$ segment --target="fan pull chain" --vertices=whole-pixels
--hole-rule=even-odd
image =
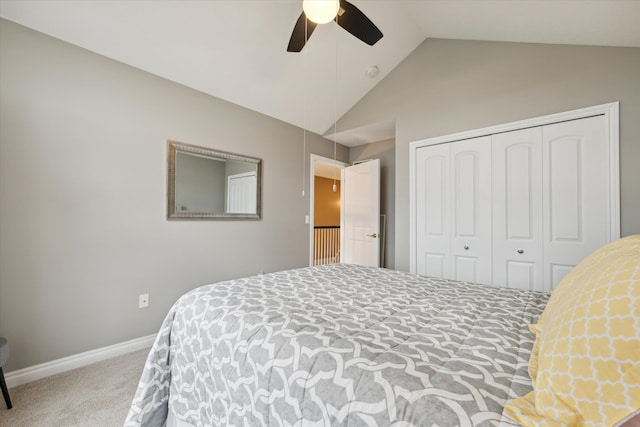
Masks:
[[[334,98],[334,154],[334,161],[337,161],[337,108],[338,86],[338,26],[339,12],[335,17],[335,23],[336,21],[335,30],[335,80],[334,91],[335,89]],[[333,187],[332,188],[333,192],[337,192],[336,178],[337,172],[335,168],[334,173]]]
[[[306,178],[306,127],[307,105],[307,85],[304,85],[303,98],[303,143],[302,162],[303,166],[302,171],[302,197],[305,198]],[[306,57],[308,52],[305,50],[303,59],[304,63],[305,72],[305,76],[307,76],[308,61]],[[305,45],[308,37],[307,33],[308,29],[308,20],[305,16]]]

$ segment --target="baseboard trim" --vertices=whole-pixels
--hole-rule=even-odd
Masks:
[[[108,359],[146,348],[151,347],[157,334],[147,336],[85,352],[29,367],[6,373],[5,377],[8,388],[14,387],[60,373],[68,371]]]

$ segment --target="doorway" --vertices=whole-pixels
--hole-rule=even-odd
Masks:
[[[339,161],[317,155],[311,153],[310,164],[310,210],[309,219],[310,237],[309,266],[340,262],[340,222],[341,170],[348,165]]]

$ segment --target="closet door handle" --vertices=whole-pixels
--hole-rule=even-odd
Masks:
[[[469,250],[469,246],[465,245],[464,248],[464,250]]]
[[[524,250],[520,249],[518,249],[517,252],[519,254],[523,254],[524,252]]]

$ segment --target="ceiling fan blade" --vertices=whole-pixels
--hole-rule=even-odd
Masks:
[[[380,40],[384,36],[378,28],[369,18],[354,5],[345,0],[341,0],[340,5],[344,12],[338,15],[337,22],[343,28],[354,36],[371,46]]]
[[[306,19],[305,13],[303,12],[298,19],[294,27],[287,49],[288,52],[300,52],[303,48],[313,32],[317,25],[317,24],[311,21]],[[306,31],[306,37],[304,36]]]

